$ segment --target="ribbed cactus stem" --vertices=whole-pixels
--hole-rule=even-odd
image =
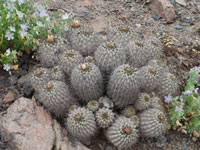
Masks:
[[[53,70],[54,73],[58,72],[58,68],[56,66]]]
[[[90,56],[89,56],[85,58],[85,62],[90,63],[94,62],[94,57]]]
[[[103,119],[107,119],[108,118],[108,114],[107,113],[103,113],[102,116]]]

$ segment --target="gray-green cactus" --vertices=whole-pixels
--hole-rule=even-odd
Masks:
[[[61,57],[61,66],[64,72],[69,76],[71,76],[71,73],[74,68],[78,65],[83,62],[83,56],[77,51],[73,50],[69,50],[65,52],[64,52],[62,56]]]
[[[87,107],[90,111],[95,112],[99,109],[99,102],[95,100],[92,100],[87,103]]]
[[[141,111],[146,109],[150,107],[151,99],[149,94],[145,93],[140,93],[138,96],[138,100],[136,101],[134,107],[135,105],[136,110],[137,110]]]
[[[72,48],[77,50],[78,51],[83,55],[85,56],[94,54],[95,49],[96,50],[98,45],[99,45],[101,40],[100,40],[91,28],[85,25],[81,27],[76,30],[71,35],[71,36],[70,40],[72,45]]]
[[[93,137],[94,137],[97,132],[98,129],[97,128],[95,120],[95,117],[93,113],[87,109],[83,107],[79,107],[71,111],[71,112],[65,120],[65,125],[71,135],[75,137],[81,141],[84,141],[89,140]]]
[[[102,96],[103,92],[103,81],[101,73],[98,67],[92,63],[84,63],[77,66],[77,67],[73,69],[71,77],[71,82],[73,89],[78,97],[85,102],[87,102],[93,99],[98,99]]]
[[[157,88],[157,92],[158,96],[162,98],[167,95],[174,95],[174,97],[177,92],[178,88],[178,81],[176,77],[174,77],[176,76],[168,72],[167,71],[164,75],[163,73],[163,76],[160,76],[159,81],[160,84],[159,85]]]
[[[127,54],[128,56],[128,62],[135,67],[140,67],[146,64],[147,64],[148,61],[153,59],[160,58],[162,54],[162,47],[160,45],[159,40],[151,40],[151,36],[150,38],[146,38],[145,40],[141,41],[142,40],[133,41],[129,42]]]
[[[65,80],[65,76],[63,70],[59,67],[61,66],[57,66],[53,67],[50,71],[51,79],[53,80],[64,81]]]
[[[112,99],[116,107],[122,108],[132,103],[136,100],[139,88],[138,77],[138,75],[135,69],[136,68],[134,68],[127,64],[125,64],[120,66],[115,69],[111,76],[108,84],[108,88],[107,92],[108,96]]]
[[[72,97],[70,93],[69,88],[64,82],[60,81],[53,80],[44,85],[40,87],[42,88],[37,89],[35,94],[36,100],[37,100],[45,106],[45,108],[58,117],[60,117],[64,116],[67,112],[67,111],[70,106],[71,105],[77,101]]]
[[[168,128],[168,122],[166,114],[162,111],[158,109],[154,108],[149,108],[151,109],[148,109],[139,114],[139,126],[141,134],[141,136],[148,137],[157,137],[167,132]]]
[[[126,107],[121,111],[121,114],[125,116],[126,117],[130,118],[131,116],[135,115],[136,112],[134,111],[136,111],[134,107],[131,105],[130,105]]]
[[[108,42],[105,42],[100,45],[95,52],[95,53],[94,57],[97,65],[103,71],[107,73],[111,73],[115,68],[125,63],[126,61],[126,54],[123,48],[124,47],[121,47],[120,43],[116,43],[112,41]]]
[[[119,150],[124,149],[130,148],[131,147],[137,142],[138,138],[138,132],[136,128],[136,123],[135,125],[134,121],[129,118],[127,118],[123,116],[119,116],[112,125],[113,126],[109,127],[106,133],[106,135],[109,141],[115,145]]]
[[[115,116],[111,109],[106,108],[103,108],[99,109],[96,113],[96,117],[97,125],[102,128],[106,128],[110,126],[114,121]]]

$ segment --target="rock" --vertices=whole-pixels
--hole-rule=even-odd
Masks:
[[[157,20],[161,19],[161,16],[157,15],[159,14],[155,14],[151,17],[155,20]]]
[[[182,30],[183,28],[180,24],[176,24],[176,27],[174,27],[178,30]]]
[[[4,97],[2,102],[5,104],[12,102],[16,99],[16,93],[11,91],[7,93]]]
[[[9,83],[12,85],[14,85],[18,82],[18,78],[15,76],[11,76],[7,79],[9,79]]]
[[[175,0],[176,2],[177,3],[183,6],[186,6],[187,5],[185,1],[186,0]]]
[[[150,7],[153,12],[154,12],[165,19],[167,22],[168,23],[173,23],[175,20],[176,16],[175,12],[174,7],[170,2],[171,1],[165,0],[153,0],[152,3],[149,4]]]
[[[73,147],[71,141],[67,138],[67,134],[66,130],[61,127],[57,122],[57,121],[52,119],[50,115],[41,107],[36,105],[36,103],[29,99],[23,98],[19,98],[12,104],[10,106],[7,110],[7,113],[2,117],[0,121],[2,124],[2,128],[4,128],[6,133],[10,136],[12,135],[12,142],[15,143],[17,149],[20,150],[76,150],[91,150],[80,144],[82,143],[77,142],[77,147]]]

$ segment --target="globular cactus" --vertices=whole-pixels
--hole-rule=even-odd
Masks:
[[[129,117],[132,121],[133,120],[137,128],[139,125],[139,119],[137,115],[133,115]]]
[[[41,85],[49,81],[50,79],[50,70],[46,68],[41,67],[39,68],[38,68],[32,72],[27,76],[27,80],[31,82],[32,87],[35,89]]]
[[[96,119],[97,125],[102,128],[106,128],[110,126],[114,121],[115,116],[111,109],[106,108],[103,108],[99,109],[96,113],[96,117],[95,115]]]
[[[121,45],[125,51],[127,50],[127,46],[132,39],[139,39],[139,36],[134,28],[130,26],[126,25],[122,24],[124,25],[120,25],[116,27],[112,28],[108,34],[108,41],[115,41],[117,43],[121,43]]]
[[[121,47],[120,43],[116,43],[112,41],[108,42],[106,42],[101,44],[97,49],[94,56],[97,66],[103,71],[107,73],[111,73],[115,68],[125,63],[126,61],[126,54],[123,48],[124,47]]]
[[[135,115],[135,110],[136,112],[135,108],[131,105],[130,105],[126,107],[121,111],[121,114],[126,117],[130,118],[130,117]]]
[[[65,52],[64,52],[62,56],[61,57],[61,66],[64,72],[69,76],[71,76],[71,73],[74,68],[78,65],[83,62],[83,56],[77,51],[73,50],[69,50]]]
[[[64,81],[65,80],[65,76],[63,70],[59,67],[61,66],[57,66],[53,67],[50,71],[51,79],[53,80]]]
[[[69,45],[65,40],[65,39],[60,38],[58,39],[53,43],[45,43],[42,45],[40,47],[38,51],[38,55],[39,57],[40,63],[46,67],[54,67],[54,66],[59,64],[59,54],[60,56],[63,52],[65,50],[71,47]]]
[[[94,114],[89,110],[86,108],[82,107],[78,107],[72,111],[71,112],[65,120],[65,125],[71,135],[75,137],[81,141],[85,141],[89,140],[94,137],[98,130],[96,125],[95,118]]]
[[[151,102],[151,98],[149,94],[145,93],[141,93],[138,95],[138,99],[135,103],[135,107],[137,111],[138,110],[141,111],[146,109],[150,107]]]
[[[164,75],[159,78],[159,83],[160,83],[158,87],[157,88],[157,92],[158,96],[162,98],[167,95],[171,95],[175,96],[176,92],[177,94],[178,86],[178,82],[176,77],[174,77],[176,76],[172,74],[168,72],[164,74],[162,74]]]
[[[131,147],[137,142],[138,138],[138,132],[136,128],[136,123],[135,125],[134,121],[129,118],[127,118],[123,116],[119,116],[112,125],[112,126],[108,128],[106,135],[109,141],[114,145],[120,150],[122,149],[126,149]]]
[[[166,72],[169,72],[169,69],[165,61],[158,59],[153,59],[148,62],[148,66],[151,66],[156,68],[156,71],[157,69],[160,74],[161,75]]]
[[[159,80],[160,74],[158,68],[152,66],[146,65],[148,66],[144,66],[139,69],[138,72],[140,79],[139,77],[139,81],[141,85],[141,89],[145,92],[152,92],[155,88],[159,86],[160,82],[159,84]]]
[[[81,26],[81,27],[77,29],[79,30],[74,30],[76,31],[72,33],[70,39],[72,46],[72,48],[77,50],[78,51],[83,55],[85,56],[89,55],[93,55],[95,50],[96,50],[98,45],[99,45],[101,40],[98,37],[91,28],[85,25],[86,26]]]
[[[77,66],[77,67],[73,69],[71,77],[71,83],[74,90],[76,94],[82,101],[87,102],[92,99],[98,99],[102,96],[103,92],[103,81],[101,73],[98,67],[92,63],[84,63]]]
[[[168,122],[166,114],[162,111],[158,109],[154,108],[151,108],[144,111],[139,114],[139,126],[141,134],[141,136],[146,137],[157,137],[167,132],[168,128]]]
[[[116,68],[112,74],[109,81],[108,85],[108,89],[107,91],[108,97],[112,99],[116,107],[121,108],[122,108],[132,103],[136,100],[138,91],[139,90],[138,75],[135,69],[136,68],[134,68],[127,64],[125,64]]]
[[[140,41],[141,40],[133,41],[129,42],[128,48],[127,52],[128,62],[135,67],[140,67],[146,65],[148,61],[153,59],[160,58],[162,56],[162,52],[163,52],[162,48],[159,43],[158,44],[154,44],[158,42],[157,40],[156,42],[155,42],[149,38],[144,39],[146,40]]]
[[[151,96],[150,107],[151,108],[155,108],[160,110],[164,112],[166,111],[164,107],[164,103],[163,102],[159,97],[155,96],[153,96],[152,98]]]
[[[77,101],[72,97],[71,97],[70,93],[69,88],[64,82],[60,81],[53,80],[45,84],[40,88],[36,91],[35,95],[36,99],[37,100],[45,106],[45,108],[58,117],[60,117],[64,116],[67,112],[67,111],[71,104],[75,103]]]
[[[95,100],[92,100],[88,102],[87,107],[90,111],[95,112],[99,109],[99,102]]]
[[[111,108],[110,109],[114,107],[113,101],[107,97],[106,96],[104,97],[100,97],[99,100],[98,100],[101,108],[103,107],[107,108]]]

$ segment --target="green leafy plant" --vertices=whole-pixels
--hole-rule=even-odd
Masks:
[[[178,131],[180,131],[184,133],[188,133],[194,137],[195,138],[196,138],[200,137],[200,96],[199,89],[200,83],[199,85],[200,73],[200,67],[195,67],[190,70],[188,79],[185,87],[183,92],[181,96],[173,97],[169,96],[165,96],[165,101],[169,106],[169,110],[171,125],[174,129],[178,129]]]
[[[0,0],[0,63],[3,64],[3,70],[10,71],[15,63],[16,66],[18,58],[17,57],[19,53],[25,51],[30,53],[35,51],[37,47],[42,41],[46,39],[48,35],[60,35],[68,29],[68,25],[71,19],[67,13],[63,14],[63,11],[51,12],[47,12],[48,3],[40,4],[33,1],[35,0]]]

